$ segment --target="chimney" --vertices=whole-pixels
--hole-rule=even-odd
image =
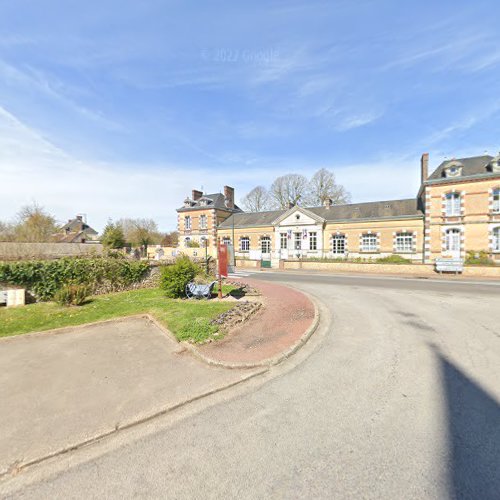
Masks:
[[[328,198],[326,198],[323,203],[323,204],[326,209],[330,209],[330,208],[332,205],[333,204],[332,199]]]
[[[203,193],[201,191],[197,190],[192,190],[192,199],[193,201],[197,201],[199,199],[203,196]]]
[[[421,157],[421,183],[422,183],[427,180],[428,176],[429,153],[423,153]]]
[[[76,215],[76,218],[78,221],[82,221],[83,217],[82,215]]]
[[[224,186],[224,191],[225,203],[227,208],[234,209],[234,188],[233,188],[229,186]]]

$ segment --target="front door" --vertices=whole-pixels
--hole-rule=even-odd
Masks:
[[[445,237],[445,243],[446,257],[450,257],[454,259],[460,259],[461,249],[461,234],[459,229],[455,228],[451,228],[446,230]]]

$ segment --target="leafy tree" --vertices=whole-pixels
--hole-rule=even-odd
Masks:
[[[101,239],[102,244],[111,249],[119,249],[125,247],[125,238],[123,230],[121,226],[113,223],[111,220],[109,220],[103,232]]]
[[[271,209],[271,201],[269,193],[267,189],[263,186],[255,186],[242,200],[242,204],[246,211],[251,212],[259,212]]]
[[[170,247],[174,247],[178,245],[178,237],[179,235],[177,231],[170,231],[172,232],[165,233],[161,241],[161,245],[163,246]]]
[[[323,205],[327,199],[331,199],[333,204],[344,204],[350,202],[350,194],[343,186],[336,183],[334,173],[324,168],[322,168],[314,174],[309,184],[309,190],[307,198],[307,203],[312,206],[316,206]]]
[[[54,237],[58,230],[55,218],[46,212],[43,207],[39,206],[36,202],[31,203],[33,204],[22,207],[17,216],[18,222],[14,228],[14,232],[15,240],[19,242],[46,242],[53,241]]]
[[[272,199],[273,205],[280,209],[286,209],[291,205],[295,205],[299,204],[307,198],[308,190],[308,181],[305,176],[298,174],[286,174],[275,179],[271,186],[270,193]]]

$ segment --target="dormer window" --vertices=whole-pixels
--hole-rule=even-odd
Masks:
[[[191,200],[188,198],[187,197],[184,201],[184,207],[187,208],[191,207]]]
[[[496,173],[500,173],[500,154],[499,154],[491,160],[488,166],[490,171]]]
[[[461,175],[463,166],[460,162],[452,162],[447,166],[445,167],[444,171],[445,177],[450,178],[457,177]]]

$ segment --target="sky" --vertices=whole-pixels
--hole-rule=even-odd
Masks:
[[[414,197],[420,183],[419,162],[422,152],[429,152],[431,169],[447,158],[497,153],[500,148],[500,3],[496,1],[426,0],[233,1],[151,0],[0,0],[0,220],[12,220],[21,206],[35,201],[62,222],[80,212],[99,231],[109,218],[134,217],[154,218],[162,231],[175,230],[176,210],[193,188],[219,193],[226,184],[235,187],[237,201],[256,185],[269,185],[275,177],[289,173],[313,174],[319,167],[331,169],[357,202]]]

